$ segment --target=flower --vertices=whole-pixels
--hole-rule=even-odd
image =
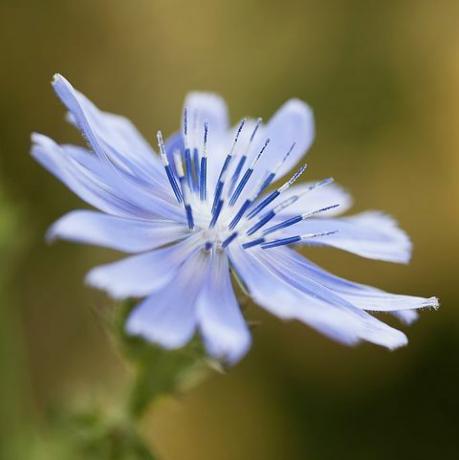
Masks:
[[[234,364],[247,352],[251,342],[250,333],[239,307],[232,284],[231,271],[255,302],[280,318],[300,320],[334,340],[351,345],[364,340],[393,349],[408,343],[405,334],[371,315],[373,311],[389,312],[406,323],[416,320],[418,308],[438,306],[437,299],[392,294],[331,275],[292,249],[290,245],[331,246],[368,258],[403,263],[409,262],[411,250],[410,240],[393,219],[380,212],[366,212],[348,217],[336,217],[351,206],[350,196],[330,179],[294,185],[307,166],[302,166],[285,179],[311,145],[314,135],[313,115],[306,104],[294,99],[284,104],[265,125],[261,120],[244,119],[234,128],[230,127],[224,101],[217,94],[191,93],[185,100],[181,131],[164,141],[160,131],[157,136],[160,154],[156,153],[127,119],[101,111],[59,74],[51,84],[69,112],[69,121],[78,127],[90,148],[59,144],[40,134],[33,134],[32,156],[78,196],[99,211],[79,210],[66,214],[49,229],[48,237],[98,245],[133,254],[123,260],[94,268],[87,275],[88,284],[105,290],[114,298],[142,298],[126,322],[127,331],[170,349],[183,347],[198,330],[208,353],[215,358]]]

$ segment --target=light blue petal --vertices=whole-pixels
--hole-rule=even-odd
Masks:
[[[131,253],[141,252],[154,249],[182,238],[189,233],[186,225],[164,220],[143,220],[109,215],[95,211],[83,210],[77,210],[67,214],[54,223],[48,232],[47,237],[51,240],[58,238],[76,242],[96,245]]]
[[[197,299],[197,312],[199,327],[202,334],[207,351],[215,358],[234,364],[244,356],[250,347],[251,339],[250,334],[237,302],[231,282],[227,256],[223,253],[217,252],[212,257],[207,278],[203,290]]]
[[[202,148],[204,129],[204,123],[208,123],[209,135],[208,141],[210,147],[216,142],[220,142],[220,136],[228,131],[229,125],[227,108],[223,99],[218,94],[203,92],[192,92],[185,97],[184,108],[187,112],[187,117],[188,139],[191,148],[195,147]],[[184,129],[184,118],[182,118],[182,133]]]
[[[334,218],[310,218],[288,228],[281,234],[285,237],[300,234],[300,235],[333,232],[337,233],[305,240],[306,245],[322,245],[335,247],[367,258],[400,263],[408,263],[411,256],[412,246],[409,238],[404,231],[400,229],[394,219],[380,212],[371,211],[348,217]]]
[[[92,180],[93,179],[90,175],[86,174],[79,168],[74,168],[68,157],[60,146],[50,139],[43,135],[35,133],[32,137],[33,142],[31,154],[39,163],[60,180],[71,190],[82,199],[91,205],[103,211],[119,215],[136,215],[139,210],[134,207],[120,195],[119,191],[111,189],[103,186],[99,178]],[[95,158],[93,162],[98,162]]]
[[[391,312],[392,315],[404,323],[408,325],[410,325],[414,322],[419,318],[419,314],[414,310],[400,310],[402,311],[397,311]]]
[[[183,264],[172,281],[140,303],[133,311],[127,321],[126,328],[129,334],[141,336],[168,349],[174,349],[184,346],[192,337],[197,324],[196,301],[205,281],[210,257],[199,250]]]
[[[252,297],[265,308],[283,319],[297,319],[308,324],[322,333],[340,342],[351,345],[364,340],[393,349],[406,344],[407,340],[403,333],[385,324],[364,311],[354,307],[332,292],[309,280],[305,276],[298,278],[297,274],[273,264],[266,257],[266,251],[256,248],[250,251],[245,251],[234,245],[230,250],[230,257],[239,275],[247,287]]]
[[[53,88],[70,113],[69,120],[79,128],[100,160],[116,166],[120,171],[153,182],[156,186],[167,190],[167,181],[159,158],[134,127],[131,122],[122,117],[101,111],[88,99],[81,93],[74,89],[70,83],[62,76],[58,74],[53,77]]]
[[[306,153],[310,147],[314,139],[315,133],[314,120],[312,112],[309,106],[301,100],[295,99],[291,99],[282,105],[265,126],[262,127],[257,135],[258,141],[254,146],[254,150],[252,156],[256,155],[267,138],[270,138],[270,143],[257,164],[257,170],[263,174],[268,170],[273,170],[276,166],[285,156],[290,149],[293,143],[295,143],[293,150],[277,172],[276,179],[280,178],[291,171],[292,169]]]
[[[435,297],[427,298],[413,296],[393,294],[365,285],[352,282],[334,275],[322,269],[305,258],[295,251],[286,247],[274,248],[266,252],[265,256],[282,267],[294,274],[299,278],[305,277],[328,289],[349,302],[353,305],[361,309],[373,311],[384,311],[391,312],[408,324],[413,321],[417,315],[409,310],[438,306],[438,301]]]
[[[31,153],[33,157],[83,200],[99,209],[108,213],[124,216],[132,216],[145,218],[152,217],[158,217],[183,220],[183,213],[176,203],[170,202],[159,196],[155,196],[141,185],[137,184],[126,177],[121,177],[109,166],[101,162],[97,157],[81,148],[73,146],[60,146],[46,136],[34,133],[32,137],[33,143]]]
[[[190,238],[168,247],[155,250],[142,254],[126,258],[117,262],[96,267],[87,274],[86,281],[92,286],[106,291],[114,298],[142,297],[150,294],[162,288],[176,277],[181,264],[196,250],[196,236]]]

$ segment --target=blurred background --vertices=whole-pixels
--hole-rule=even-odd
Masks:
[[[412,264],[401,266],[361,259],[335,250],[306,250],[305,254],[337,274],[395,292],[441,297],[440,311],[424,311],[416,324],[406,330],[410,345],[393,353],[367,344],[351,349],[331,342],[299,323],[284,324],[252,306],[248,315],[262,324],[254,331],[254,346],[245,360],[226,375],[212,377],[178,400],[165,399],[143,419],[142,432],[165,460],[248,459],[318,459],[457,458],[459,451],[459,294],[458,290],[459,164],[459,3],[454,0],[344,1],[203,0],[199,2],[141,0],[127,1],[0,0],[0,458],[16,460],[7,446],[22,439],[33,439],[51,405],[74,398],[88,399],[115,391],[126,380],[126,369],[101,325],[98,310],[112,307],[109,298],[83,285],[84,273],[92,266],[114,259],[119,255],[97,248],[60,243],[47,247],[43,237],[48,225],[64,213],[83,204],[34,162],[29,155],[31,131],[43,132],[60,141],[80,143],[78,134],[64,122],[64,110],[49,86],[53,73],[60,72],[102,108],[129,116],[151,143],[158,128],[170,133],[178,127],[182,100],[188,91],[198,89],[220,92],[229,103],[233,122],[245,115],[269,116],[289,97],[300,97],[315,109],[318,137],[309,154],[308,180],[332,176],[355,195],[355,211],[380,208],[395,216],[412,237],[415,249]]]

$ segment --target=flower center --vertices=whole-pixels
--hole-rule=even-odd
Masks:
[[[161,132],[157,134],[161,156],[166,174],[177,201],[183,205],[187,224],[190,232],[200,233],[202,244],[208,249],[214,247],[223,249],[236,240],[245,249],[260,245],[263,249],[299,242],[309,238],[328,235],[333,232],[282,237],[282,231],[288,227],[337,206],[334,205],[303,214],[293,214],[283,220],[279,214],[301,198],[306,193],[318,187],[332,182],[331,178],[315,184],[298,194],[285,198],[285,193],[302,174],[306,170],[306,165],[300,167],[296,173],[280,187],[262,197],[263,192],[276,180],[276,175],[295,147],[295,142],[275,166],[260,172],[259,161],[270,143],[269,138],[259,144],[263,146],[257,150],[251,148],[262,120],[257,121],[244,152],[237,152],[238,141],[245,124],[245,119],[240,124],[229,152],[224,159],[214,187],[209,187],[207,173],[207,151],[208,125],[204,121],[202,142],[197,141],[196,129],[190,137],[188,130],[187,112],[185,108],[183,137],[185,149],[167,153]]]

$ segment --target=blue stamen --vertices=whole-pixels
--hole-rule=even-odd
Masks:
[[[193,218],[192,209],[190,205],[186,203],[185,208],[186,216],[189,229],[192,230],[194,227],[194,222]]]
[[[208,123],[204,121],[204,128],[203,151],[203,155],[201,159],[200,171],[199,180],[200,200],[204,202],[207,198],[207,152],[208,130]]]
[[[230,195],[233,192],[234,188],[239,177],[242,169],[247,159],[247,155],[243,154],[245,155],[242,155],[239,161],[235,171],[231,179],[231,183],[229,191]]]
[[[263,231],[263,234],[266,235],[275,231],[286,228],[299,222],[303,220],[303,216],[301,215],[297,215],[286,220]]]
[[[174,155],[174,159],[177,173],[182,192],[183,200],[187,222],[190,230],[194,228],[194,221],[193,217],[192,208],[189,202],[189,195],[188,197],[189,190],[186,178],[184,174],[182,159],[179,151],[176,151]]]
[[[216,188],[214,194],[214,199],[212,207],[212,213],[214,213],[215,209],[221,198],[222,193],[223,191],[224,181],[219,179],[216,185]]]
[[[252,202],[251,200],[247,199],[243,204],[235,216],[232,220],[229,225],[229,229],[234,229],[241,219],[248,208],[251,206]]]
[[[280,187],[272,192],[249,212],[248,217],[250,219],[252,218],[275,199],[282,193],[288,189],[301,175],[305,170],[307,166],[305,165],[298,169],[296,173],[285,183]],[[265,184],[271,175],[272,174],[269,174],[265,182]]]
[[[177,183],[173,174],[172,173],[169,165],[165,165],[164,168],[166,172],[167,177],[174,193],[178,202],[181,203],[183,199],[181,191]]]
[[[273,181],[275,177],[276,173],[274,172],[270,172],[272,173],[269,173],[261,186],[259,192],[259,194],[263,193],[269,186]]]
[[[207,183],[206,185],[207,179],[206,180],[207,174],[207,158],[202,156],[201,160],[200,173],[200,199],[201,201],[205,201],[207,197]]]
[[[252,235],[272,219],[276,214],[273,209],[267,213],[253,226],[247,231],[247,235]]]
[[[193,181],[195,193],[199,191],[200,181],[199,183],[200,173],[200,165],[199,152],[197,148],[193,148],[193,167],[194,165],[193,174]]]
[[[278,197],[280,195],[280,191],[278,190],[274,190],[265,198],[253,209],[248,213],[248,218],[251,219]]]
[[[297,236],[288,237],[288,238],[279,239],[262,244],[261,247],[263,249],[267,249],[284,245],[292,244],[302,240],[301,236],[297,235]]]
[[[159,145],[161,159],[169,182],[178,202],[181,203],[183,199],[182,194],[170,167],[161,131],[158,131],[157,133],[158,147]]]
[[[265,242],[265,238],[258,238],[258,239],[242,244],[242,248],[245,249],[247,249],[254,246],[261,244]]]
[[[190,149],[189,148],[185,148],[184,158],[185,160],[185,173],[187,182],[190,189],[190,190],[194,190],[193,175],[192,161]]]
[[[288,219],[284,220],[284,221],[265,230],[263,233],[265,235],[281,229],[286,228],[299,222],[307,219],[313,216],[318,214],[335,208],[339,206],[339,203],[334,205],[329,206],[316,210],[303,214],[297,215]]]
[[[247,184],[253,172],[255,165],[260,158],[263,153],[270,142],[270,139],[268,138],[250,167],[246,171],[243,177],[237,187],[230,200],[230,206],[233,206],[239,197],[241,193]]]
[[[234,173],[231,179],[230,189],[229,190],[229,194],[232,194],[233,191],[239,178],[240,174],[245,163],[247,159],[247,154],[245,154],[241,156],[241,157]],[[248,153],[249,151],[254,139],[262,120],[263,119],[259,118],[258,117],[256,125],[250,137],[249,142],[247,148]]]
[[[224,163],[221,169],[214,194],[214,198],[212,208],[212,213],[214,213],[216,207],[220,199],[222,194],[225,181],[225,174],[233,157],[233,153],[241,132],[245,123],[245,119],[243,119],[240,124],[238,129],[230,151],[227,155],[225,159]]]
[[[250,178],[253,172],[253,168],[248,168],[243,177],[236,188],[230,199],[229,204],[231,206],[233,206],[236,202],[245,186]]]
[[[229,237],[224,240],[222,244],[222,248],[226,248],[236,237],[237,239],[238,233],[239,232],[233,232]]]
[[[214,210],[211,221],[209,225],[209,228],[213,228],[215,225],[220,215],[221,211],[223,207],[223,200],[220,199]]]

